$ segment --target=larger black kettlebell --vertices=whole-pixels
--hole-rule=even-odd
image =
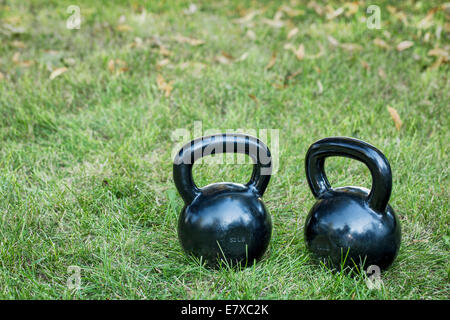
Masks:
[[[182,246],[186,253],[202,258],[208,265],[217,266],[220,260],[225,261],[230,265],[248,266],[261,257],[267,249],[271,235],[272,227],[271,219],[261,199],[269,182],[271,173],[271,159],[270,152],[267,146],[255,137],[239,134],[223,134],[199,138],[185,145],[179,152],[175,158],[173,168],[174,180],[179,193],[184,201],[185,205],[180,214],[178,228],[178,235]],[[214,183],[199,189],[193,181],[192,170],[194,162],[201,157],[225,152],[248,154],[253,161],[253,173],[249,182],[245,185],[234,183]]]
[[[315,256],[336,268],[342,265],[351,267],[363,265],[365,269],[371,265],[375,265],[384,270],[394,261],[400,245],[401,235],[399,222],[393,210],[388,204],[391,193],[392,183],[391,169],[388,161],[380,151],[371,145],[360,140],[344,137],[330,137],[318,141],[311,145],[306,155],[305,164],[307,180],[311,190],[317,201],[310,211],[306,221],[304,232],[307,247]],[[331,156],[342,156],[361,161],[367,165],[372,175],[372,187],[370,191],[364,188],[352,187],[331,188],[324,171],[325,159]]]

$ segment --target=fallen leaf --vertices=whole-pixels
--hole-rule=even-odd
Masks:
[[[389,106],[387,108],[389,113],[395,124],[396,129],[399,130],[400,130],[401,126],[402,126],[402,122],[398,113],[397,110]]]
[[[173,89],[172,83],[174,81],[166,82],[162,75],[158,73],[157,76],[157,85],[159,89],[165,92],[165,97],[169,97]]]
[[[291,39],[294,36],[299,32],[299,29],[296,27],[292,29],[288,32],[287,39]]]
[[[111,60],[109,60],[108,65],[108,69],[112,74],[115,70],[115,66],[114,61],[112,58]]]
[[[370,66],[366,61],[362,60],[360,62],[364,69],[369,70],[370,70]]]
[[[247,29],[246,35],[249,39],[254,40],[256,39],[256,34],[253,32],[255,31],[253,31],[249,29],[248,31]]]
[[[274,65],[276,61],[276,53],[275,50],[272,54],[271,58],[269,62],[265,67],[264,69],[267,70],[271,69]]]
[[[236,61],[238,62],[246,60],[248,56],[248,52],[246,52],[242,54]]]
[[[437,68],[443,63],[446,61],[447,61],[447,59],[443,57],[438,57],[438,58],[428,69],[432,70]]]
[[[383,40],[379,38],[375,38],[373,42],[374,42],[375,45],[381,48],[388,49],[392,48],[389,46],[391,45],[389,45]]]
[[[1,71],[0,73],[0,80],[3,80],[5,77],[3,73]]]
[[[191,3],[187,9],[183,10],[184,14],[189,15],[191,15],[197,12],[197,5]]]
[[[289,17],[294,17],[299,16],[304,14],[305,12],[302,10],[293,9],[286,5],[282,5],[280,8],[280,10],[284,11]]]
[[[24,48],[26,47],[25,43],[24,43],[21,41],[16,40],[11,42],[11,46],[17,48]]]
[[[433,18],[434,14],[438,9],[437,7],[428,11],[427,15],[421,20],[419,22],[417,25],[417,28],[420,29],[426,29],[430,28],[433,24]]]
[[[302,73],[302,69],[300,69],[296,71],[287,75],[286,78],[286,80],[290,80],[294,78]]]
[[[259,101],[256,97],[256,96],[252,94],[248,94],[249,97],[255,102],[257,106],[259,105]]]
[[[203,40],[187,37],[179,35],[175,36],[177,37],[174,37],[175,40],[180,43],[188,43],[189,45],[196,46],[201,45],[205,43],[205,41]]]
[[[413,46],[414,44],[414,42],[406,40],[407,41],[403,41],[399,43],[396,47],[397,51],[399,51],[399,52],[407,49]]]
[[[122,60],[118,59],[110,59],[108,63],[108,70],[116,75],[118,75],[128,70],[128,68],[126,62]]]
[[[326,18],[329,20],[335,19],[337,17],[343,13],[344,13],[344,9],[341,7],[336,10],[330,12],[326,14]]]
[[[255,10],[238,19],[233,20],[234,23],[240,24],[244,24],[249,22],[257,15],[261,14],[262,12],[262,10]]]
[[[226,53],[227,52],[222,52],[222,54],[214,57],[214,61],[216,61],[222,64],[229,64],[233,62],[233,60],[232,56]]]
[[[126,32],[131,31],[134,29],[130,26],[125,24],[121,24],[116,27],[116,28],[117,31],[122,32]]]
[[[52,71],[49,77],[50,80],[52,80],[64,73],[68,70],[66,67],[61,67],[63,68],[58,68]]]
[[[164,59],[163,59],[159,61],[158,61],[156,65],[157,69],[161,69],[162,68],[170,63],[170,60],[166,58]]]
[[[428,51],[428,55],[431,56],[443,57],[447,59],[449,55],[448,52],[443,49],[439,48],[435,48]]]
[[[331,45],[335,46],[335,47],[339,46],[339,44],[338,40],[337,40],[333,37],[329,35],[327,38]]]
[[[344,44],[340,44],[340,47],[347,51],[351,52],[358,51],[362,50],[362,46],[358,44],[348,43],[342,43]]]
[[[159,51],[161,55],[166,56],[167,56],[167,57],[172,55],[172,52],[168,50],[165,46],[161,45],[159,47]]]
[[[312,8],[318,15],[322,16],[325,12],[325,11],[324,7],[318,4],[318,3],[314,1],[310,1],[307,5],[308,8]]]
[[[272,86],[278,89],[284,89],[288,86],[286,84],[272,83]]]
[[[386,74],[384,70],[380,67],[379,69],[378,67],[378,74],[382,79],[386,79]]]
[[[284,26],[284,22],[280,20],[272,20],[264,18],[263,17],[262,22],[272,27],[276,28],[280,28]]]
[[[30,60],[26,60],[22,61],[20,59],[20,52],[17,52],[13,55],[12,59],[13,63],[22,67],[28,67],[34,64],[34,61]]]
[[[300,44],[298,48],[294,53],[295,53],[296,57],[299,61],[303,60],[305,56],[305,49],[303,44]]]
[[[348,3],[344,3],[344,6],[347,10],[345,14],[348,17],[357,13],[359,7],[359,3],[357,2],[346,2]]]
[[[18,64],[20,63],[20,52],[16,52],[13,56],[12,59],[13,63]]]
[[[317,83],[318,87],[318,91],[317,94],[319,94],[319,95],[323,93],[323,86],[320,80],[318,80]]]

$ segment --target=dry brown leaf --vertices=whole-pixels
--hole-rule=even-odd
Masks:
[[[28,67],[34,64],[34,61],[30,60],[21,61],[20,58],[20,52],[16,52],[13,56],[12,59],[13,63],[22,67]]]
[[[111,60],[109,60],[108,65],[108,69],[112,74],[115,70],[115,66],[114,61],[112,58]]]
[[[339,44],[338,40],[337,40],[333,37],[329,35],[328,38],[327,36],[329,43],[330,41],[330,44],[336,47],[340,45]]]
[[[261,14],[262,12],[262,10],[255,10],[238,19],[233,20],[234,23],[240,24],[244,24],[249,22],[257,15]]]
[[[11,46],[15,48],[24,48],[26,47],[25,43],[24,43],[21,41],[15,40],[11,42]]]
[[[246,35],[249,39],[254,40],[256,39],[256,34],[254,33],[255,32],[249,29],[246,33]]]
[[[173,89],[172,82],[173,84],[173,81],[167,82],[166,81],[162,75],[158,73],[157,76],[157,80],[156,78],[158,88],[163,91],[165,92],[165,97],[169,97]]]
[[[214,61],[216,61],[222,64],[228,64],[232,63],[234,59],[232,55],[226,52],[222,51],[221,54],[221,55],[214,57]]]
[[[163,59],[159,61],[158,61],[156,65],[157,69],[161,69],[162,68],[170,63],[170,60],[166,58],[164,59]]]
[[[441,56],[442,57],[438,57],[438,58],[428,69],[432,70],[437,68],[443,63],[447,61],[447,59]]]
[[[12,59],[13,63],[18,64],[20,63],[20,52],[16,52],[13,56]]]
[[[289,17],[294,17],[302,15],[305,13],[303,10],[292,9],[292,8],[286,5],[282,5],[279,10],[281,10],[285,12]]]
[[[346,2],[348,3],[344,3],[344,6],[347,10],[345,14],[348,17],[357,13],[359,7],[359,3],[357,2]]]
[[[319,52],[313,55],[306,55],[305,58],[308,59],[316,59],[324,55],[325,54],[325,50],[323,46],[320,43],[319,45]]]
[[[396,109],[393,108],[389,106],[387,108],[389,113],[395,124],[395,126],[397,130],[401,130],[400,129],[402,125],[402,120],[401,120],[399,115]]]
[[[381,48],[388,49],[392,48],[383,40],[379,38],[375,38],[374,41],[373,41],[375,45]]]
[[[296,27],[292,29],[288,32],[287,39],[291,39],[294,36],[299,32],[299,29]]]
[[[317,94],[319,94],[319,95],[323,93],[323,86],[320,80],[318,80],[317,83],[318,87],[318,91]]]
[[[5,77],[3,73],[1,71],[0,73],[0,80],[3,80]]]
[[[329,20],[330,20],[334,19],[343,13],[344,13],[344,9],[341,7],[336,10],[332,10],[326,14],[326,18]]]
[[[426,29],[430,28],[433,24],[433,19],[434,13],[440,8],[436,7],[428,11],[427,15],[421,20],[419,22],[417,26],[418,29]]]
[[[287,75],[286,78],[286,80],[290,80],[296,77],[302,73],[302,69],[300,69],[296,71]]]
[[[299,61],[303,60],[305,56],[305,49],[303,44],[300,44],[298,48],[294,53],[295,53],[296,57]]]
[[[364,69],[369,70],[370,70],[370,66],[366,61],[362,60],[360,62]]]
[[[314,1],[310,1],[307,5],[307,7],[314,10],[318,15],[322,16],[325,12],[325,8]]]
[[[130,26],[125,24],[121,24],[116,27],[116,28],[117,31],[122,32],[126,32],[131,31],[134,29]]]
[[[242,54],[236,61],[237,62],[243,61],[247,59],[248,57],[248,52],[246,52]]]
[[[386,74],[384,70],[380,67],[379,69],[378,67],[378,74],[382,79],[386,79]]]
[[[160,54],[167,57],[172,55],[172,52],[168,50],[165,46],[161,45],[160,44],[159,49]]]
[[[397,51],[399,51],[399,52],[407,49],[413,46],[414,44],[414,42],[407,40],[405,41],[403,41],[399,43],[396,47]]]
[[[448,52],[443,49],[439,48],[435,48],[428,51],[428,55],[431,56],[443,57],[447,59],[449,55]]]
[[[126,62],[122,60],[118,59],[110,59],[108,63],[108,70],[116,75],[118,75],[128,70],[128,68]]]
[[[347,51],[351,52],[358,51],[362,50],[362,46],[358,44],[348,43],[344,43],[340,44],[340,47]]]
[[[276,62],[276,52],[273,52],[271,58],[269,62],[265,67],[264,69],[267,70],[271,69],[274,66]]]
[[[278,89],[283,89],[287,88],[287,85],[286,84],[272,83],[272,86]]]
[[[284,22],[280,20],[272,20],[264,18],[263,17],[262,22],[274,28],[280,28],[284,26]]]
[[[173,39],[180,43],[188,43],[189,45],[196,46],[204,44],[206,42],[203,40],[197,39],[183,36],[179,35],[178,35]]]
[[[61,67],[63,68],[58,68],[52,71],[49,77],[50,80],[52,80],[64,73],[68,70],[66,67]]]
[[[256,96],[252,94],[248,94],[249,97],[255,102],[257,106],[259,105],[259,101],[256,97]]]

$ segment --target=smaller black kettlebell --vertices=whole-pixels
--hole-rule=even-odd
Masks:
[[[399,250],[401,238],[400,224],[393,210],[388,203],[391,194],[392,184],[391,168],[388,161],[380,151],[371,145],[356,139],[344,137],[330,137],[318,141],[311,145],[306,155],[305,164],[307,180],[311,190],[317,201],[308,214],[304,230],[304,234],[307,247],[315,256],[333,268],[362,266],[364,269],[372,265],[376,265],[382,270],[387,268],[394,260]],[[372,175],[372,186],[371,190],[355,187],[332,188],[325,174],[324,167],[325,159],[331,156],[342,156],[361,161],[367,165]]]
[[[188,254],[201,258],[210,266],[218,266],[220,260],[225,261],[232,266],[250,266],[264,254],[268,246],[271,235],[272,227],[271,219],[261,199],[270,180],[272,166],[270,152],[267,146],[255,137],[239,134],[221,134],[199,138],[188,143],[181,149],[174,159],[173,172],[175,185],[185,204],[180,214],[178,226],[178,236],[184,251]],[[194,162],[201,157],[225,152],[248,154],[253,161],[253,173],[249,182],[245,185],[234,183],[214,183],[200,189],[195,185],[192,175],[192,170]]]

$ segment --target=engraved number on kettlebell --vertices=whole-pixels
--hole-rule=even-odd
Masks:
[[[246,243],[246,241],[245,237],[230,237],[229,240],[230,243]]]
[[[371,290],[375,289],[377,290],[381,289],[383,282],[381,278],[381,271],[379,266],[375,265],[370,265],[367,269],[368,278],[365,280],[367,287]]]

